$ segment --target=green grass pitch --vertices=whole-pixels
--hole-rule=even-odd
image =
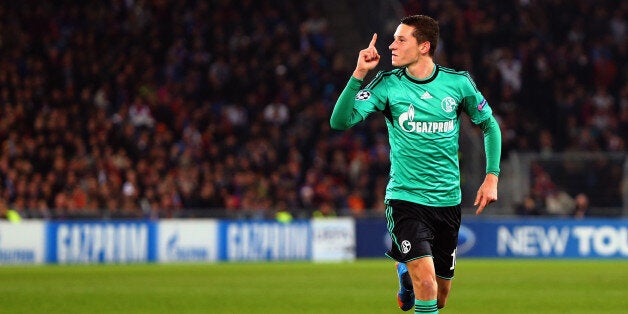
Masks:
[[[354,262],[332,263],[289,262],[253,263],[106,265],[88,265],[0,266],[0,313],[240,313],[402,313],[397,307],[395,298],[397,283],[393,262],[385,259],[367,259]],[[451,296],[447,307],[440,313],[626,313],[628,306],[628,260],[513,260],[460,258],[458,262]]]

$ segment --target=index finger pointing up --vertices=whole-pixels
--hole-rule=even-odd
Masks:
[[[377,33],[374,33],[371,41],[369,45],[369,47],[375,47],[375,45],[377,38]]]

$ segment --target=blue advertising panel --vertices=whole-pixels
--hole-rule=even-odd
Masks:
[[[463,219],[463,225],[461,229],[457,256],[494,257],[538,258],[628,258],[628,220],[594,219],[575,220],[571,219],[507,219],[499,220]]]
[[[586,219],[582,220],[545,218],[533,219],[510,218],[506,219],[492,219],[464,217],[460,231],[457,252],[458,257],[541,258],[628,258],[628,220],[596,219]],[[383,253],[390,248],[390,238],[387,232],[385,219],[357,219],[356,224],[356,254],[357,258],[366,257],[384,257]]]
[[[113,222],[93,221],[65,221],[61,222],[48,222],[46,229],[46,262],[51,263],[119,263],[142,262],[152,262],[156,260],[156,224],[149,221],[117,221]]]
[[[289,223],[282,223],[274,221],[245,221],[241,220],[235,221],[224,220],[219,222],[219,260],[224,261],[303,260],[309,260],[311,257],[311,233],[309,221],[297,221]]]
[[[360,219],[356,220],[356,255],[358,258],[369,257],[385,257],[384,253],[390,248],[392,242],[386,227],[386,222],[384,218],[370,218],[368,219]]]

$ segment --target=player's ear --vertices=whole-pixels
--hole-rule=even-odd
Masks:
[[[425,42],[419,44],[419,48],[421,53],[424,54],[428,53],[430,50],[431,45],[429,41],[425,41]]]

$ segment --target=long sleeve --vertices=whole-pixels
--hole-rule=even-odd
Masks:
[[[357,117],[360,119],[356,121],[354,107],[355,96],[360,89],[362,81],[357,79],[352,76],[339,97],[336,103],[330,118],[330,124],[333,129],[342,130],[347,129],[356,123],[362,120],[362,117]]]
[[[492,116],[480,124],[480,126],[484,134],[484,140],[486,159],[486,174],[491,173],[499,176],[500,170],[501,148],[501,131],[497,122],[493,116]]]

